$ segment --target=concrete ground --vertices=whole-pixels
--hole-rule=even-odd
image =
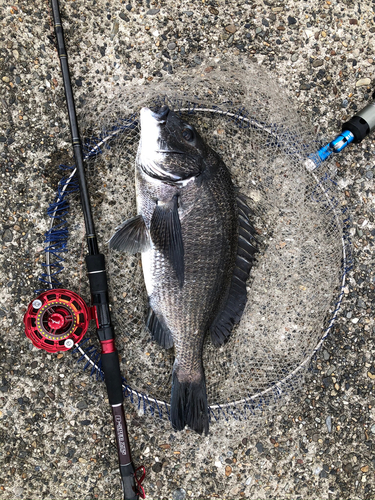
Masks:
[[[24,335],[22,317],[40,276],[47,205],[52,199],[60,173],[50,174],[62,157],[69,157],[70,143],[59,62],[55,48],[48,1],[0,0],[0,93],[2,113],[0,119],[1,217],[0,316],[2,331],[0,346],[0,498],[5,499],[119,499],[121,494],[112,424],[103,386],[84,373],[71,353],[52,355],[34,349]],[[373,391],[375,377],[373,240],[375,235],[374,140],[371,136],[337,157],[337,181],[351,217],[354,267],[349,275],[344,302],[335,326],[320,353],[298,399],[283,406],[257,430],[243,424],[239,435],[229,426],[213,426],[209,437],[199,437],[188,431],[175,435],[168,424],[139,416],[133,406],[126,404],[134,463],[146,465],[145,490],[149,499],[222,498],[375,499],[375,399]],[[282,0],[186,1],[90,0],[60,1],[74,89],[78,104],[87,96],[104,97],[113,86],[127,82],[137,85],[157,79],[185,64],[202,65],[207,58],[227,53],[266,67],[287,89],[298,110],[310,116],[315,127],[332,139],[340,129],[342,122],[364,106],[372,96],[375,67],[375,4],[371,2]]]

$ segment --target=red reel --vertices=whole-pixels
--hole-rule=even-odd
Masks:
[[[63,289],[51,289],[41,294],[29,304],[28,309],[24,317],[25,331],[26,336],[30,339],[34,346],[49,352],[65,351],[70,349],[83,338],[88,328],[89,323],[91,319],[91,311],[81,297],[72,291]]]

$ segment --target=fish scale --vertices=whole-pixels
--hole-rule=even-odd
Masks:
[[[187,380],[199,378],[195,372],[202,370],[202,347],[205,334],[219,306],[220,299],[229,285],[234,264],[237,221],[234,200],[233,190],[222,189],[227,172],[223,164],[215,178],[207,182],[207,186],[188,217],[181,216],[183,240],[185,247],[185,281],[182,290],[179,286],[169,262],[160,252],[155,252],[155,277],[163,286],[154,286],[155,291],[150,297],[150,305],[155,312],[163,315],[173,336],[176,359],[181,370],[188,375]],[[217,193],[226,193],[229,199],[217,201]],[[220,214],[216,208],[220,205],[224,213]],[[180,194],[183,201],[184,194]]]
[[[204,377],[202,362],[202,350],[204,338],[209,326],[218,310],[231,280],[235,258],[237,224],[233,190],[228,178],[228,173],[224,165],[219,162],[220,167],[214,178],[210,179],[201,187],[205,189],[187,218],[182,218],[182,231],[186,254],[186,280],[182,290],[177,290],[175,286],[173,291],[179,298],[178,306],[174,310],[174,316],[171,328],[174,341],[174,348],[176,360],[174,368],[180,383],[200,383]],[[162,287],[164,297],[160,297],[161,304],[166,296]]]

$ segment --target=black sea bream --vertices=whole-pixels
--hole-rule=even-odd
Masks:
[[[171,423],[176,430],[181,430],[187,425],[199,433],[208,432],[209,420],[202,352],[204,337],[209,331],[214,345],[220,346],[228,339],[234,324],[238,323],[246,302],[246,283],[254,257],[255,249],[254,231],[249,221],[249,210],[244,199],[234,187],[228,170],[218,154],[208,146],[194,128],[165,106],[155,111],[144,107],[140,112],[141,136],[136,161],[136,191],[138,215],[122,224],[110,240],[110,248],[136,253],[142,251],[142,264],[150,308],[146,323],[153,338],[164,348],[174,348],[175,359],[173,368],[171,398]]]

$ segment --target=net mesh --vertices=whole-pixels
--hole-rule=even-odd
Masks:
[[[125,90],[87,109],[84,123],[87,137],[85,151],[90,156],[87,165],[93,212],[100,242],[108,241],[120,223],[136,214],[134,179],[136,153],[139,140],[138,116],[142,106],[158,106],[165,104],[195,126],[210,146],[219,153],[231,172],[234,184],[247,196],[254,215],[253,221],[260,242],[258,255],[248,282],[248,301],[240,323],[225,346],[216,349],[206,338],[203,357],[211,415],[246,415],[256,420],[293,390],[301,386],[311,359],[330,325],[341,300],[343,281],[347,263],[347,246],[337,190],[332,178],[335,170],[329,161],[313,172],[306,169],[304,160],[322,145],[307,122],[297,114],[287,97],[269,76],[250,66],[237,64],[235,72],[230,64],[218,63],[169,76],[167,81]],[[141,408],[167,415],[170,396],[173,352],[164,350],[152,340],[144,325],[147,307],[147,299],[139,255],[134,256],[111,251],[105,246],[110,284],[111,303],[123,373],[129,383],[128,394]],[[73,244],[79,246],[84,233],[79,204],[70,213]],[[72,260],[69,273],[71,281],[78,280],[84,271]],[[84,278],[81,282],[81,293],[88,294]]]

